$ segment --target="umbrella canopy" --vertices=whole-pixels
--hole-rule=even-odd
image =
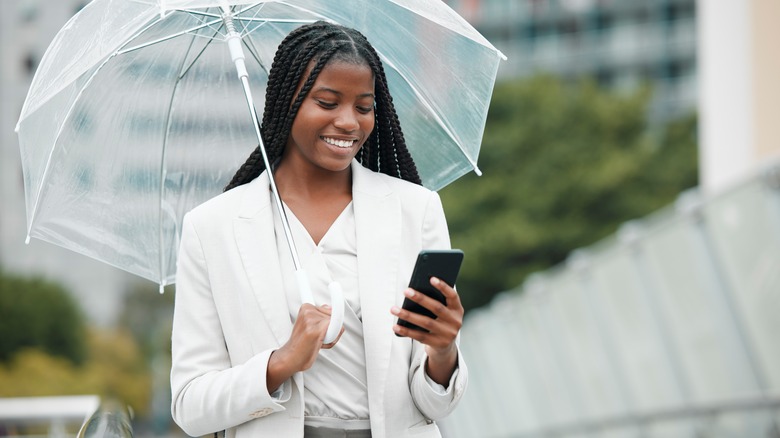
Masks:
[[[355,28],[367,36],[382,58],[402,128],[424,185],[436,190],[475,168],[486,116],[501,53],[440,0],[295,0],[251,2],[192,0],[93,0],[63,27],[43,57],[17,124],[25,182],[28,235],[77,251],[163,285],[174,283],[180,224],[186,211],[219,193],[257,143],[256,132],[229,51],[220,7],[229,7],[244,50],[252,92],[262,108],[268,70],[279,42],[295,27],[321,19]]]

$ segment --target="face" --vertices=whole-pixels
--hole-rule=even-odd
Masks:
[[[303,101],[295,118],[284,153],[284,159],[288,164],[295,163],[308,167],[312,170],[323,170],[338,172],[349,168],[351,161],[368,138],[374,127],[374,79],[372,70],[367,65],[350,63],[342,61],[333,61],[322,69],[309,93]]]

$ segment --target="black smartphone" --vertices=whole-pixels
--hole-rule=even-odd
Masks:
[[[435,299],[446,305],[446,298],[430,284],[430,278],[435,276],[449,285],[454,286],[465,254],[459,248],[450,250],[423,250],[418,255],[409,284],[409,286],[417,291]],[[409,311],[435,318],[434,314],[425,308],[406,297],[401,308]],[[397,324],[415,330],[428,331],[421,327],[399,318]]]

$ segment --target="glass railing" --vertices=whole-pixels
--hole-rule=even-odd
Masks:
[[[84,422],[77,436],[79,438],[129,438],[133,437],[132,419],[132,413],[127,406],[117,403],[104,403]]]
[[[130,408],[116,402],[104,402],[96,395],[78,395],[74,396],[55,396],[0,398],[0,437],[30,437],[64,438],[77,436],[79,438],[129,438],[133,436],[132,415]]]
[[[780,437],[780,162],[773,163],[746,181],[713,196],[691,191],[682,194],[675,204],[651,216],[624,225],[615,236],[573,253],[566,264],[532,276],[519,289],[501,294],[489,306],[468,313],[462,332],[462,348],[469,365],[470,383],[460,407],[441,424],[446,438],[472,437]]]
[[[98,408],[100,404],[100,398],[96,395],[76,395],[72,396],[51,396],[0,398],[0,437],[35,437],[40,436],[52,438],[69,437],[75,436],[80,427]]]

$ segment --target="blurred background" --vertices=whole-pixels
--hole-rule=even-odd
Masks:
[[[772,0],[448,0],[450,4],[509,58],[500,68],[479,160],[484,176],[467,175],[441,191],[453,243],[467,254],[458,284],[467,312],[461,342],[473,378],[463,402],[441,426],[446,437],[780,437],[780,123],[780,61],[776,47],[780,39],[780,3]],[[88,2],[69,0],[0,0],[0,399],[0,436],[26,435],[73,436],[97,404],[114,401],[131,409],[134,436],[184,436],[170,420],[170,331],[174,286],[159,295],[155,284],[35,239],[25,246],[26,223],[18,143],[13,130],[38,62],[58,29]]]

